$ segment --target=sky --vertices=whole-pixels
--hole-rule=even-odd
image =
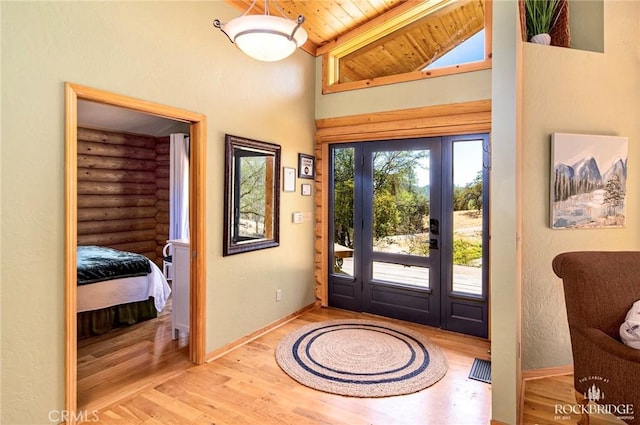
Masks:
[[[453,178],[455,186],[464,186],[468,183],[474,180],[478,172],[482,170],[483,164],[483,155],[482,140],[472,141],[454,142],[454,174]]]
[[[459,186],[464,186],[474,180],[478,172],[482,170],[483,162],[483,157],[482,140],[473,140],[469,141],[464,141],[454,142],[454,148],[453,155],[454,159],[453,174],[454,185]],[[418,185],[421,187],[428,185],[430,181],[429,176],[429,172],[430,156],[420,160],[416,172],[418,179]]]
[[[465,63],[479,61],[484,59],[484,29],[483,29],[435,61],[424,69],[431,69]]]

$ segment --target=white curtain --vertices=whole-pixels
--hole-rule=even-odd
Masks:
[[[182,133],[170,134],[170,218],[169,239],[183,239],[188,240],[190,236],[189,233],[189,136]]]

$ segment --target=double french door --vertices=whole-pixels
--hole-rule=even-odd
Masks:
[[[338,144],[331,147],[330,194],[330,239],[329,305],[337,307],[402,319],[483,337],[487,337],[488,298],[487,289],[487,194],[483,191],[488,179],[488,135],[456,136]]]

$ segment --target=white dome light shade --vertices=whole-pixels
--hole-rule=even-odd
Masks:
[[[297,22],[285,18],[269,15],[247,15],[233,19],[221,27],[234,43],[246,54],[256,59],[269,62],[284,59],[290,55],[307,40],[307,33]]]

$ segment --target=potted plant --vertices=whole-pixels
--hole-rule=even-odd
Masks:
[[[534,43],[550,45],[551,37],[549,34],[556,22],[561,11],[565,4],[565,0],[524,0],[525,5],[526,25],[527,35],[530,41]]]

